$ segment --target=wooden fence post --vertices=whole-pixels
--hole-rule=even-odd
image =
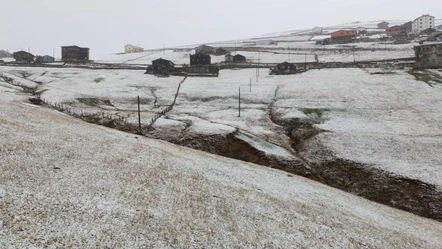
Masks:
[[[140,106],[140,98],[138,95],[137,99],[138,105],[138,122],[139,134],[142,134],[141,127],[141,121]]]

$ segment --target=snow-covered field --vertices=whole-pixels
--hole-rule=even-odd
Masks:
[[[219,78],[188,78],[181,87],[174,109],[155,123],[154,128],[166,134],[172,134],[184,138],[214,134],[228,134],[238,131],[236,136],[261,151],[284,158],[290,159],[294,153],[290,145],[290,140],[284,133],[281,127],[270,120],[270,110],[282,120],[296,118],[317,122],[317,127],[329,132],[322,133],[309,143],[309,148],[303,156],[314,162],[331,158],[317,158],[317,150],[325,146],[335,157],[347,159],[371,165],[395,174],[419,180],[442,187],[442,156],[438,151],[442,146],[442,114],[442,86],[435,83],[432,87],[404,71],[398,71],[385,75],[370,75],[373,70],[345,69],[313,70],[303,74],[288,76],[269,76],[267,70],[261,70],[260,82],[256,82],[254,69],[241,70],[221,70]],[[38,89],[43,90],[42,97],[48,101],[67,103],[77,112],[96,113],[104,112],[120,116],[130,116],[129,121],[136,123],[136,95],[141,97],[142,123],[146,125],[154,115],[172,103],[181,77],[157,78],[139,71],[118,71],[106,70],[94,71],[79,69],[36,69],[22,68],[32,75],[24,83],[34,80],[44,83]],[[83,98],[107,100],[106,104],[86,105]],[[241,86],[241,117],[238,117],[238,91]],[[1,68],[9,74],[17,74],[18,68]],[[434,70],[436,74],[442,75],[440,71]]]
[[[169,60],[178,65],[190,64],[190,55],[195,53],[194,49],[190,47],[188,52],[176,51],[172,50],[156,51],[148,51],[136,53],[126,54],[99,55],[94,61],[96,62],[109,63],[139,64],[151,64],[152,61],[161,58]],[[225,56],[211,56],[212,63],[220,62],[225,60]]]
[[[442,243],[442,223],[411,215],[296,176],[288,177],[286,173],[201,152],[89,124],[47,108],[30,105],[17,88],[0,83],[0,248],[221,248],[438,248]],[[292,81],[287,89],[296,88],[292,94],[282,91],[285,97],[292,95],[297,97],[292,102],[301,105],[343,108],[346,104],[337,97],[316,93],[316,104],[299,97],[311,87],[314,91],[321,81],[315,71],[310,76],[316,78],[304,89],[297,88],[307,83],[304,75],[299,78],[263,79],[246,98],[250,100],[272,96],[259,91],[272,90],[283,82]],[[355,97],[347,96],[348,104],[358,109],[365,98],[370,100],[370,88],[383,88],[380,84],[366,81],[354,89]],[[343,83],[333,84],[327,89],[342,97],[338,89]],[[420,88],[419,84],[404,76],[404,84]],[[189,88],[204,84],[204,79],[189,81]],[[418,98],[431,94],[422,87]],[[396,101],[408,97],[401,90]],[[243,117],[251,119],[255,112],[245,113]],[[225,96],[229,90],[216,94],[229,101]],[[239,81],[223,88],[238,87]],[[364,72],[347,72],[359,76]],[[337,69],[330,74],[343,74]],[[386,102],[379,98],[378,105]],[[208,81],[208,88],[215,87]],[[95,93],[90,87],[90,95]],[[237,74],[249,74],[245,71]]]
[[[340,45],[328,45],[326,46],[316,45],[314,41],[304,41],[293,43],[280,43],[277,45],[265,46],[261,48],[261,52],[255,52],[245,51],[240,48],[237,49],[236,53],[246,56],[247,60],[252,62],[271,63],[279,63],[287,61],[295,63],[301,63],[305,62],[305,54],[307,54],[307,62],[314,62],[317,55],[319,62],[344,62],[353,61],[353,49],[356,49],[355,56],[357,61],[405,58],[414,56],[414,52],[413,48],[418,43],[402,44],[397,45],[374,42]],[[193,49],[188,52],[175,51],[171,50],[151,52],[146,52],[127,54],[103,55],[95,58],[95,62],[110,63],[139,64],[150,64],[154,60],[160,58],[168,59],[178,65],[190,64],[190,54],[194,53]],[[223,62],[226,58],[223,56],[212,56],[212,63]],[[230,44],[232,49],[235,44]],[[358,51],[358,49],[366,49],[362,51]]]

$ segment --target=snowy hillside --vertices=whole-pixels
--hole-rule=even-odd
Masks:
[[[442,145],[442,140],[440,136],[442,117],[438,112],[442,107],[440,99],[442,89],[440,84],[429,85],[406,72],[398,70],[382,75],[371,75],[381,70],[342,69],[312,70],[303,74],[288,76],[269,76],[267,70],[261,70],[260,81],[256,82],[254,69],[240,70],[221,70],[219,78],[188,78],[181,87],[174,109],[156,123],[154,128],[166,137],[170,135],[181,139],[212,135],[225,135],[247,131],[260,146],[246,138],[246,142],[264,152],[287,158],[286,154],[297,154],[290,145],[291,141],[275,122],[297,120],[316,123],[315,127],[325,131],[308,144],[309,149],[302,154],[312,162],[331,159],[317,157],[318,150],[329,150],[332,156],[372,165],[389,172],[442,187],[441,155],[437,151]],[[97,71],[80,69],[4,68],[3,72],[27,86],[36,86],[45,91],[41,96],[47,101],[67,104],[77,113],[99,114],[103,112],[127,118],[136,125],[136,97],[140,95],[142,124],[147,126],[155,115],[173,102],[181,77],[160,78],[149,75],[144,75],[142,71],[108,70]],[[238,87],[242,88],[242,116],[238,117]],[[18,78],[22,69],[30,75],[26,80]],[[435,70],[434,74],[442,78],[441,72]],[[95,99],[103,101],[96,104],[90,102]],[[244,140],[244,135],[238,138]]]
[[[245,55],[248,61],[266,63],[280,63],[286,61],[297,63],[305,62],[305,55],[308,62],[316,61],[316,59],[321,62],[347,62],[351,61],[380,60],[413,57],[414,53],[413,46],[418,45],[417,41],[406,44],[397,44],[374,41],[349,44],[327,45],[328,46],[316,45],[317,40],[329,37],[331,32],[341,29],[350,29],[363,28],[375,33],[366,37],[375,39],[384,36],[378,32],[385,33],[385,30],[378,30],[377,25],[380,21],[372,21],[370,22],[356,22],[324,27],[322,27],[322,35],[312,34],[312,29],[294,30],[290,31],[268,34],[251,38],[205,43],[209,46],[226,48],[232,52]],[[161,49],[131,54],[100,55],[93,59],[98,62],[134,64],[151,64],[151,61],[160,58],[168,59],[178,65],[189,64],[190,54],[195,53],[194,48],[202,44],[195,44],[173,48]],[[388,20],[390,25],[400,25],[406,22],[405,20]],[[212,62],[215,63],[224,61],[224,56],[212,56]],[[269,45],[259,45],[259,41],[267,41],[271,40],[273,43]],[[442,19],[436,19],[436,25],[442,24]],[[353,59],[353,50],[357,51]]]
[[[439,248],[442,243],[442,224],[383,206],[314,182],[282,172],[205,153],[89,124],[52,110],[27,104],[26,96],[17,93],[18,88],[1,83],[0,91],[0,177],[0,248],[181,248],[198,247],[202,248],[229,247],[258,248]]]

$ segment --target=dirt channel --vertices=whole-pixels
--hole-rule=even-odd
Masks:
[[[365,198],[388,206],[406,211],[424,217],[442,222],[442,193],[437,187],[418,180],[410,179],[387,172],[372,166],[343,159],[336,159],[319,163],[311,162],[301,157],[299,153],[306,150],[305,143],[323,131],[315,128],[313,123],[296,119],[286,122],[272,119],[275,123],[283,127],[287,136],[291,138],[291,146],[296,152],[296,160],[285,160],[263,153],[235,136],[237,134],[204,136],[182,139],[178,137],[171,137],[166,134],[152,130],[143,134],[148,137],[165,140],[183,146],[227,157],[282,170],[292,174],[299,175]],[[127,132],[137,133],[137,126],[128,124],[122,121],[96,116],[72,116],[80,118],[87,122],[105,126]],[[31,103],[38,104],[42,103],[35,103],[35,99],[30,99]],[[324,150],[320,153],[332,153]]]

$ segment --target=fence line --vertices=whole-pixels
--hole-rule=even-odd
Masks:
[[[46,98],[41,98],[41,96],[37,95],[37,97],[41,102],[45,104],[50,108],[51,108],[60,112],[66,113],[69,115],[87,122],[97,124],[100,120],[100,115],[102,120],[106,118],[112,120],[112,121],[117,120],[123,122],[124,126],[130,126],[130,123],[128,121],[129,115],[127,116],[123,116],[106,112],[97,113],[93,114],[85,114],[82,109],[80,113],[74,111],[70,106],[64,103],[57,102],[53,102],[45,99]]]
[[[165,115],[172,110],[175,104],[179,94],[181,86],[184,83],[188,76],[186,75],[183,80],[179,83],[176,94],[175,93],[174,99],[171,105],[170,105],[165,109],[159,112],[157,112],[151,120],[148,126],[149,129],[151,129],[155,122],[160,118]]]

